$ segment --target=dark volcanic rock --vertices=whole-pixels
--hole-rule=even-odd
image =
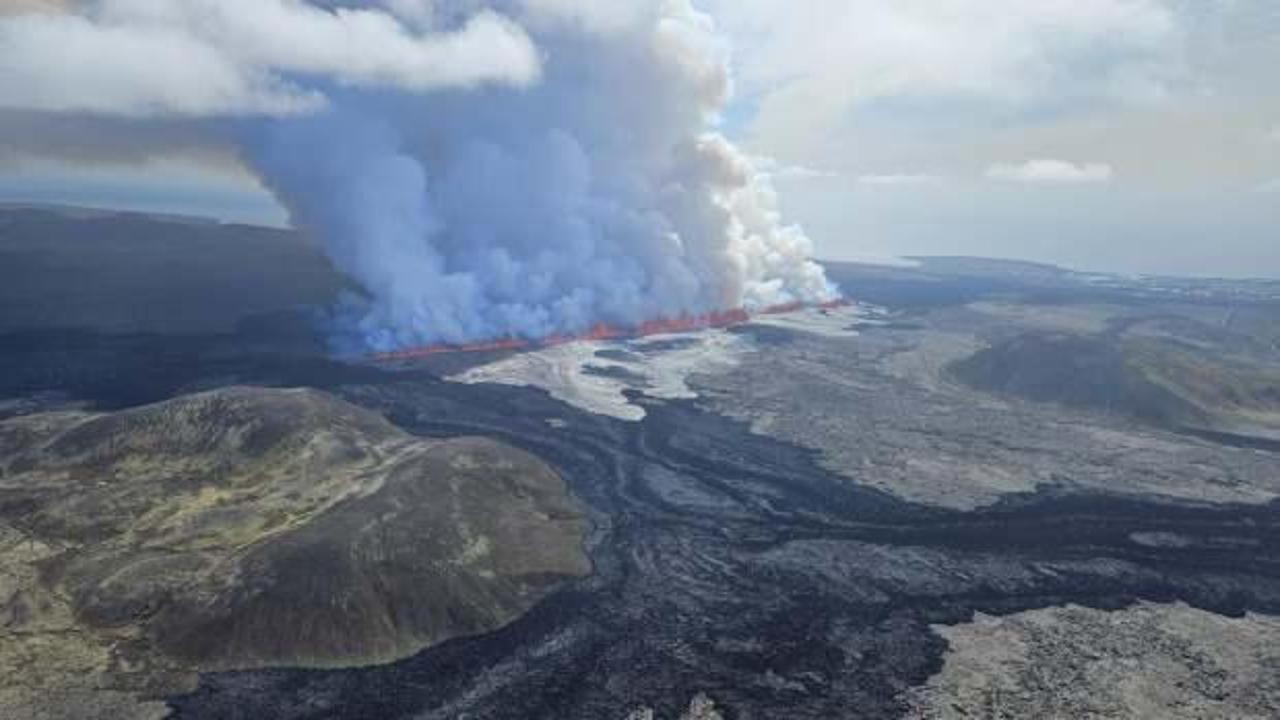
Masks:
[[[584,374],[592,376],[621,380],[631,383],[633,387],[646,388],[649,384],[645,376],[626,367],[615,365],[586,365],[583,370]]]
[[[975,611],[1002,614],[1070,602],[1105,608],[1125,607],[1136,599],[1176,599],[1225,612],[1280,610],[1280,570],[1272,562],[1280,546],[1280,519],[1272,507],[1195,507],[1091,496],[1041,496],[978,511],[954,512],[916,506],[855,486],[819,468],[813,453],[748,433],[745,426],[681,403],[654,405],[643,423],[626,423],[574,411],[535,391],[511,388],[394,383],[344,389],[351,399],[387,411],[397,422],[427,435],[487,433],[535,452],[560,467],[571,486],[602,515],[602,539],[593,548],[594,575],[495,633],[446,644],[389,666],[328,672],[282,671],[206,675],[198,692],[172,700],[181,718],[621,718],[638,708],[653,708],[656,718],[678,718],[698,693],[710,695],[727,718],[894,717],[908,710],[907,691],[940,670],[946,645],[930,625],[967,622]],[[1182,547],[1153,547],[1132,541],[1133,533],[1177,533],[1195,538]],[[1213,536],[1238,539],[1229,549],[1207,541]]]
[[[269,285],[287,264],[218,265],[194,294],[173,293],[169,275],[127,274],[137,254],[119,228],[107,229],[103,248],[124,247],[103,293],[83,286],[84,264],[4,253],[0,263],[19,284],[0,291],[0,330],[43,326],[0,336],[0,415],[0,580],[0,716],[233,718],[612,719],[646,707],[662,720],[716,713],[731,720],[899,717],[910,710],[1043,716],[1122,706],[1105,697],[1151,659],[1178,683],[1169,715],[1205,707],[1201,716],[1276,715],[1274,653],[1244,658],[1233,641],[1280,611],[1280,508],[1275,503],[1275,447],[1223,448],[1220,438],[1165,433],[1120,416],[974,391],[940,368],[1022,334],[1094,336],[1104,346],[1057,344],[1089,361],[1079,366],[1034,346],[1024,360],[1081,375],[1122,372],[1106,343],[1176,340],[1183,358],[1229,353],[1262,365],[1280,349],[1280,313],[1246,299],[1261,293],[1227,283],[1204,297],[1196,286],[1098,287],[1044,267],[950,260],[916,269],[835,268],[853,296],[891,304],[905,323],[842,339],[789,330],[755,338],[762,351],[727,374],[690,379],[699,401],[645,401],[645,420],[630,424],[576,410],[535,389],[443,384],[433,375],[493,359],[460,356],[396,370],[334,361],[307,344],[292,303],[325,301],[328,283],[313,263],[284,285]],[[1197,403],[1264,412],[1278,383],[1184,361],[1171,376],[1168,356],[1124,355],[1147,379]],[[1166,612],[1135,623],[1131,610],[1180,600],[1223,642],[1171,642]],[[334,393],[229,391],[111,415],[29,413],[42,408],[122,409],[235,383],[313,387]],[[192,257],[210,259],[213,231],[171,233],[193,241]],[[655,348],[640,341],[601,358],[626,363]],[[994,643],[1000,671],[968,673]],[[193,314],[155,300],[157,286],[165,298],[196,297]],[[535,456],[552,465],[585,506],[578,508]],[[1017,386],[1042,389],[1048,381],[1023,367]],[[1263,680],[1239,693],[1237,667]],[[1186,315],[1188,322],[1148,322],[1150,313]],[[590,574],[579,544],[589,517]],[[1078,381],[1069,395],[1103,398]],[[200,327],[199,337],[155,334]],[[89,331],[55,330],[86,318]],[[1005,678],[1020,696],[1005,704]]]

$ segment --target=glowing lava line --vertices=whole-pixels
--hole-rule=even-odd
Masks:
[[[371,359],[380,362],[392,362],[413,360],[448,354],[528,350],[539,349],[583,341],[619,340],[634,339],[657,335],[694,332],[702,330],[727,328],[750,322],[752,316],[745,308],[672,318],[664,318],[647,321],[631,328],[621,328],[600,322],[585,333],[574,335],[555,335],[535,340],[512,338],[465,344],[441,344],[410,348],[371,355]],[[850,301],[843,298],[815,305],[798,302],[772,306],[756,311],[755,316],[793,313],[807,308],[830,310],[850,305]]]

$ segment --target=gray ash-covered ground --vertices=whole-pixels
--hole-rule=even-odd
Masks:
[[[1241,668],[1240,681],[1204,685],[1236,702],[1199,698],[1184,707],[1269,709],[1268,657],[1238,658],[1169,639],[1213,624],[1146,609],[1190,606],[1236,622],[1244,635],[1265,615],[1280,615],[1280,506],[1273,500],[1280,459],[1266,444],[1274,416],[1263,389],[1274,362],[1267,348],[1280,334],[1267,286],[1245,285],[1225,300],[1186,300],[1183,287],[1081,285],[1043,268],[993,279],[990,265],[928,270],[841,270],[846,285],[897,313],[861,337],[811,336],[779,325],[740,331],[754,345],[735,368],[692,377],[697,398],[656,400],[630,395],[646,412],[636,422],[590,413],[533,388],[446,382],[464,367],[385,368],[332,361],[303,339],[282,343],[259,331],[195,336],[102,334],[100,329],[24,331],[0,337],[0,412],[24,414],[65,404],[112,410],[229,384],[319,388],[384,415],[401,429],[423,437],[487,436],[530,452],[558,469],[591,518],[591,576],[569,582],[502,630],[453,639],[393,664],[333,670],[259,670],[203,674],[194,692],[164,698],[181,718],[622,718],[650,707],[658,718],[680,718],[694,698],[709,697],[725,718],[949,717],[947,707],[991,718],[1012,707],[1032,711],[1079,708],[1088,693],[1064,690],[1113,652],[1167,659],[1156,667]],[[1017,348],[1017,336],[1046,330],[1124,344],[1108,367],[1138,373],[1197,409],[1180,416],[1096,408],[1096,396],[1025,397],[1019,384],[985,386],[952,366],[983,351]],[[1103,637],[1113,616],[1127,641],[1100,645],[1097,659],[1071,645],[1071,623]],[[968,667],[1009,668],[1012,686],[992,689],[966,680]],[[1129,322],[1134,314],[1166,314],[1172,306],[1195,327]],[[1022,645],[988,658],[991,638],[1015,638]],[[617,347],[594,361],[631,362],[639,354]],[[1210,343],[1229,349],[1230,365],[1203,362],[1215,356]],[[1129,704],[1098,705],[1116,717],[1135,716]],[[1223,316],[1229,339],[1202,333]],[[1062,663],[1058,674],[1035,671],[1045,658]],[[1200,483],[1231,475],[1226,489]],[[920,480],[954,483],[943,492]],[[1212,432],[1243,441],[1217,443]],[[1001,355],[976,370],[1000,367]]]

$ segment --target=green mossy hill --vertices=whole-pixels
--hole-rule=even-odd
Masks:
[[[89,677],[98,688],[170,687],[197,671],[228,668],[356,666],[393,661],[455,636],[488,632],[510,622],[565,581],[591,571],[582,543],[589,524],[584,510],[549,466],[525,452],[485,439],[425,440],[404,433],[377,415],[318,391],[232,388],[111,414],[63,413],[20,417],[0,424],[0,674],[32,678],[28,686],[52,693]],[[30,665],[60,657],[86,658],[77,673],[44,672]]]

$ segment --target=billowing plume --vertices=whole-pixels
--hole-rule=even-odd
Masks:
[[[338,312],[339,339],[350,348],[390,349],[410,345],[582,332],[598,321],[625,327],[655,318],[828,298],[832,293],[802,231],[782,223],[768,178],[712,128],[731,91],[726,52],[709,18],[685,0],[386,0],[356,8],[347,3],[288,0],[99,0],[79,14],[27,15],[19,19],[59,32],[100,33],[105,44],[123,32],[195,47],[229,79],[223,92],[210,98],[181,84],[130,88],[128,78],[99,83],[93,104],[71,102],[55,90],[37,93],[33,108],[85,110],[109,114],[155,113],[236,116],[213,124],[239,140],[245,161],[287,206],[296,224],[322,239],[333,260],[368,291]],[[15,73],[38,74],[37,64],[0,59],[0,90]],[[0,18],[0,49],[13,42],[12,18]]]

